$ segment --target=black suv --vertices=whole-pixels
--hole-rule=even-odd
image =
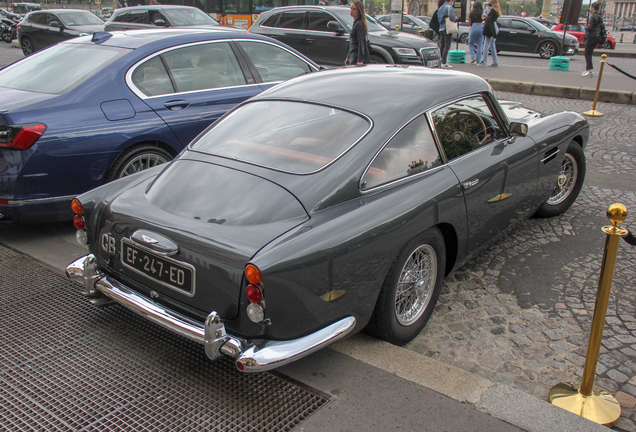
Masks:
[[[146,29],[159,27],[202,28],[216,27],[220,24],[215,20],[196,7],[172,5],[149,5],[120,8],[116,9],[105,25],[105,31]]]
[[[552,31],[540,23],[532,19],[526,19],[514,16],[500,16],[497,21],[499,28],[499,32],[496,39],[496,47],[498,51],[505,51],[538,53],[541,57],[546,59],[560,55],[572,55],[578,52],[578,41],[576,37],[566,34],[564,42],[564,52],[561,54],[561,44],[563,40],[563,33],[556,32]]]
[[[349,34],[353,21],[348,7],[334,6],[292,6],[278,8],[262,13],[254,25],[250,28],[249,32],[265,35],[277,39],[294,48],[320,65],[343,65],[349,49]],[[419,65],[439,67],[440,53],[437,45],[424,37],[388,30],[372,18],[367,15],[368,36],[371,47],[371,63],[381,63]]]

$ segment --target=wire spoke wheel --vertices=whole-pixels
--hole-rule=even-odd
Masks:
[[[161,164],[165,163],[169,160],[158,154],[148,153],[144,153],[137,156],[132,159],[121,169],[120,174],[118,178],[122,178],[127,176]]]
[[[556,205],[566,200],[572,191],[574,186],[576,183],[578,175],[578,164],[572,155],[567,152],[562,163],[560,174],[557,180],[557,185],[552,194],[546,202],[550,205]]]
[[[437,271],[438,265],[435,250],[431,246],[426,244],[419,247],[412,253],[406,262],[399,276],[395,299],[395,311],[397,320],[401,325],[408,326],[412,324],[418,320],[426,309],[432,297],[437,278]]]

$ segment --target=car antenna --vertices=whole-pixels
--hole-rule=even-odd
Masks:
[[[113,36],[111,33],[107,32],[95,32],[91,38],[91,42],[98,44],[100,44],[106,41],[112,37]]]

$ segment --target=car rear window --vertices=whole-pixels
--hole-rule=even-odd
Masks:
[[[91,13],[83,11],[81,12],[68,12],[58,13],[58,15],[65,25],[70,26],[93,25],[102,25],[104,24],[103,20],[102,20],[95,15]]]
[[[95,45],[83,45],[74,43],[56,45],[32,55],[0,71],[0,87],[50,94],[60,94],[70,90],[100,70],[109,63],[126,54],[129,50],[121,48],[107,47]]]
[[[232,112],[191,145],[192,150],[239,160],[291,173],[304,174],[316,171],[331,163],[364,136],[370,127],[370,122],[360,115],[337,108],[304,102],[263,100],[246,104]]]

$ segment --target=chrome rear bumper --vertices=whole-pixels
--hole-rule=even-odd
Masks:
[[[213,310],[203,324],[175,312],[136,292],[117,281],[105,275],[98,269],[94,255],[90,254],[70,263],[65,272],[69,278],[83,283],[85,296],[96,298],[102,293],[116,302],[171,331],[204,345],[207,356],[214,361],[224,355],[234,358],[238,369],[245,372],[260,372],[273,369],[304,357],[346,336],[355,326],[355,318],[351,316],[345,318],[311,334],[297,339],[285,341],[257,340],[247,340],[227,334],[221,317]]]

